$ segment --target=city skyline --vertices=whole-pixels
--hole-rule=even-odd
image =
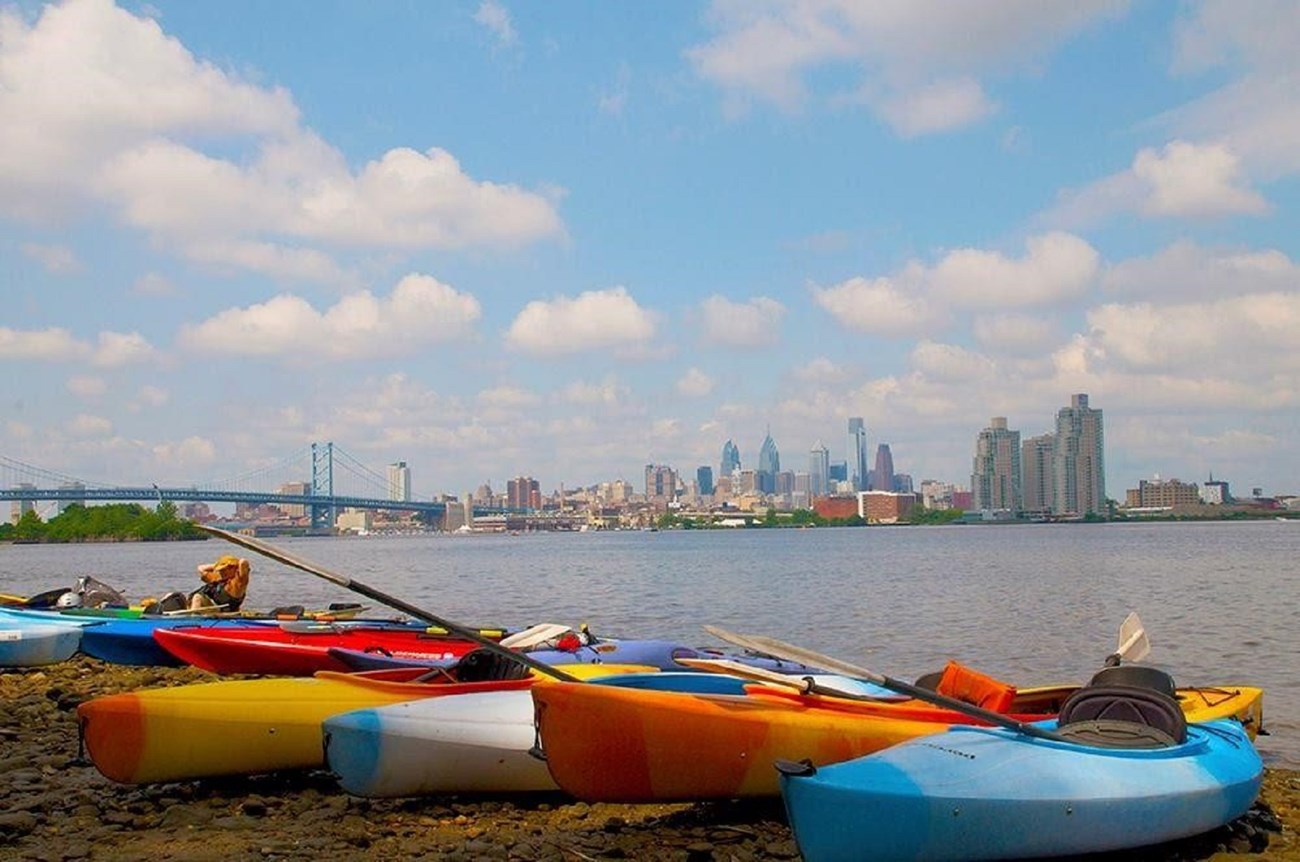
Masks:
[[[847,436],[850,418],[865,422],[868,469],[885,441],[901,474],[968,483],[976,434],[996,415],[1028,437],[1056,432],[1054,406],[1083,391],[1107,410],[1104,471],[1095,484],[1122,490],[1158,474],[1282,492],[1300,488],[1300,192],[1299,5],[1195,0],[1180,4],[826,3],[529,4],[503,0],[384,6],[182,2],[178,0],[21,0],[0,10],[0,342],[0,454],[96,482],[199,483],[256,471],[314,441],[338,441],[378,472],[401,460],[411,465],[411,494],[426,499],[531,472],[546,488],[640,479],[645,464],[717,468],[722,441],[738,442],[746,468],[756,468],[767,428],[786,468],[802,469],[819,440],[835,462],[862,464]]]

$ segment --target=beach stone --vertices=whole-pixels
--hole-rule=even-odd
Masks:
[[[204,825],[213,822],[213,813],[206,808],[175,804],[166,809],[158,823],[158,828],[169,829]]]
[[[28,834],[37,827],[39,820],[35,815],[27,811],[18,811],[0,814],[0,835],[12,836]]]

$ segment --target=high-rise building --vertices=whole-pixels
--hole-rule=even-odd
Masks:
[[[719,477],[729,477],[738,470],[740,469],[741,463],[740,455],[737,445],[729,438],[723,446],[722,450]]]
[[[399,461],[387,465],[387,500],[407,502],[411,500],[411,479],[410,470],[405,461]]]
[[[780,462],[778,450],[770,434],[770,428],[766,435],[760,450],[756,475],[757,490],[761,493],[768,494],[775,493],[775,475],[780,472]]]
[[[871,475],[871,490],[894,492],[894,468],[891,449],[888,443],[880,443],[877,448],[874,469]]]
[[[809,493],[811,497],[825,496],[829,491],[829,451],[820,440],[811,449],[809,455]]]
[[[714,486],[712,468],[707,465],[703,465],[697,468],[696,479],[699,494],[703,496],[708,496],[713,494],[714,490]]]
[[[848,421],[848,445],[846,450],[847,472],[847,479],[855,492],[868,489],[869,477],[867,438],[864,420],[860,417],[851,417]]]
[[[1045,434],[1024,439],[1021,448],[1022,489],[1023,512],[1045,514],[1051,511],[1053,500],[1053,451],[1055,439],[1053,434]]]
[[[58,490],[74,492],[75,496],[71,499],[64,499],[59,501],[57,505],[57,513],[62,514],[70,505],[85,505],[85,496],[84,498],[85,485],[79,481],[74,481],[67,483],[61,484]]]
[[[531,477],[519,476],[507,482],[507,507],[521,509],[541,509],[541,499],[539,482]]]
[[[285,495],[300,496],[310,496],[312,489],[310,482],[292,482],[282,484],[277,488],[277,493]],[[305,517],[307,513],[307,506],[303,504],[288,504],[282,503],[276,505],[281,513],[288,517],[297,518]]]
[[[1087,394],[1071,395],[1071,405],[1059,410],[1057,415],[1053,463],[1054,490],[1052,512],[1058,515],[1106,514],[1108,510],[1105,487],[1103,414],[1101,410],[1090,408]]]
[[[1018,514],[1022,509],[1022,488],[1020,432],[1008,429],[1006,417],[993,417],[989,426],[982,430],[977,437],[972,469],[971,486],[975,509],[983,510],[1003,510]]]
[[[658,508],[662,508],[675,499],[677,488],[677,473],[670,466],[650,464],[645,467],[646,493],[647,499]]]
[[[11,504],[10,523],[17,524],[24,515],[35,510],[35,505],[33,499],[15,499]],[[27,482],[22,482],[12,487],[14,491],[35,491],[35,485]]]

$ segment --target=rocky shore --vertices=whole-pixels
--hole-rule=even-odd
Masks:
[[[222,860],[332,859],[551,860],[643,859],[666,860],[787,860],[799,857],[779,801],[662,805],[587,805],[558,795],[504,798],[460,797],[372,801],[348,796],[323,772],[126,787],[108,781],[78,755],[75,705],[94,696],[139,688],[208,680],[211,676],[193,669],[124,668],[81,657],[54,667],[0,673],[0,860],[140,859]],[[1300,774],[1269,769],[1260,801],[1247,816],[1209,835],[1104,858],[1118,860],[1300,860]]]

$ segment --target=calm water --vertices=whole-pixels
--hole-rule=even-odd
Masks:
[[[1183,685],[1234,683],[1258,685],[1266,690],[1265,722],[1273,734],[1259,743],[1273,765],[1300,768],[1300,648],[1296,635],[1295,563],[1300,557],[1300,523],[1050,525],[898,528],[286,539],[276,546],[454,621],[488,625],[588,622],[597,634],[670,638],[696,645],[718,645],[699,629],[705,623],[778,637],[904,679],[939,668],[950,656],[1023,685],[1085,679],[1114,648],[1119,624],[1130,610],[1139,612],[1153,645],[1148,662],[1164,667]],[[173,589],[190,590],[198,583],[194,567],[232,549],[222,542],[62,546],[0,546],[0,592],[32,594],[92,573],[135,599]],[[249,605],[261,609],[294,602],[316,606],[357,597],[325,580],[255,557]]]

